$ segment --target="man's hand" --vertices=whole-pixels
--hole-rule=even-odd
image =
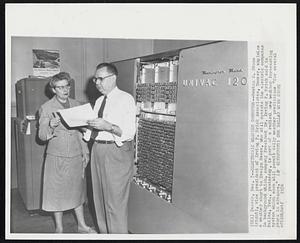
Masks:
[[[99,130],[110,131],[112,127],[112,124],[108,122],[101,118],[96,118],[98,119],[90,120],[87,121],[88,125],[95,129]]]

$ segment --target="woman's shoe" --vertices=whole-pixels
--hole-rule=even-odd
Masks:
[[[78,233],[91,234],[97,234],[97,233],[92,227],[88,227],[85,229],[79,228],[78,226]]]

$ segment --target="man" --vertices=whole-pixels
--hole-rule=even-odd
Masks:
[[[95,137],[92,149],[91,158],[91,164],[93,195],[97,220],[100,233],[128,233],[127,218],[128,212],[127,208],[130,186],[133,174],[133,166],[134,156],[133,147],[131,143],[134,137],[136,129],[136,108],[134,98],[129,94],[119,89],[116,84],[118,73],[114,65],[107,63],[102,63],[97,66],[94,79],[93,80],[97,88],[103,95],[98,98],[95,103],[94,110],[98,114],[98,118],[93,120],[88,121],[89,126],[93,129],[91,137]]]

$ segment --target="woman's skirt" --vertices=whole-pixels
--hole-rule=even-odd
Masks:
[[[74,157],[59,157],[49,154],[47,154],[45,162],[44,175],[43,192],[42,209],[46,211],[63,211],[75,208],[83,204],[86,200],[86,181],[83,172],[83,168],[82,157],[81,155]]]

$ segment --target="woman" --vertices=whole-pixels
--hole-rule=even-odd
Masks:
[[[89,154],[87,145],[82,139],[82,134],[76,129],[70,129],[60,118],[56,112],[60,109],[68,108],[80,105],[76,100],[69,98],[70,92],[70,82],[71,78],[69,74],[65,72],[60,72],[52,77],[49,84],[51,89],[55,95],[53,98],[42,105],[39,111],[40,116],[39,123],[39,130],[38,134],[40,139],[44,141],[48,141],[46,155],[44,173],[42,210],[54,212],[56,226],[55,233],[63,233],[63,227],[62,218],[64,210],[74,209],[78,223],[78,233],[97,233],[92,228],[86,225],[83,213],[83,204],[86,199],[86,183],[84,175],[84,171],[89,161]]]

